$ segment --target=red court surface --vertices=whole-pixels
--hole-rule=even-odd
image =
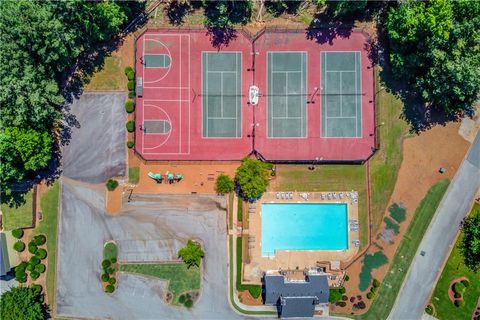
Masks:
[[[135,148],[137,153],[147,160],[240,160],[254,151],[266,160],[273,161],[361,161],[367,159],[373,152],[375,145],[374,128],[374,81],[372,64],[368,57],[367,47],[368,39],[362,32],[352,32],[348,38],[336,38],[330,43],[321,44],[306,38],[305,33],[264,33],[253,43],[244,33],[238,32],[235,39],[221,48],[219,52],[240,52],[242,57],[241,66],[241,137],[223,138],[202,137],[202,52],[217,52],[218,48],[213,47],[206,31],[158,30],[148,30],[137,39],[136,48],[136,78],[141,77],[143,82],[143,95],[136,97],[136,113]],[[360,51],[361,71],[361,136],[354,138],[321,137],[321,97],[318,89],[321,85],[320,55],[321,51]],[[306,106],[306,133],[304,137],[296,138],[272,138],[267,135],[267,53],[282,51],[307,53],[306,93],[308,102]],[[147,68],[144,55],[164,55],[170,57],[172,63],[168,66]],[[172,128],[166,132],[155,132],[144,129],[150,120],[160,120],[168,122]],[[257,106],[248,105],[248,90],[251,85],[258,85],[261,95]]]

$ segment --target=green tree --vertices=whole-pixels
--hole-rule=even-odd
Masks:
[[[21,319],[36,320],[42,320],[47,318],[48,312],[47,314],[48,309],[47,305],[43,303],[43,296],[38,288],[20,287],[14,287],[10,290],[3,293],[0,299],[0,318],[4,320],[17,320]]]
[[[205,23],[208,27],[229,28],[236,24],[246,24],[250,19],[252,12],[252,4],[251,0],[240,1],[222,0],[217,0],[213,1],[207,1],[205,8]]]
[[[237,168],[235,179],[240,189],[241,196],[245,199],[257,199],[265,192],[269,182],[268,179],[268,171],[265,164],[261,161],[249,158],[244,158],[240,167]]]
[[[477,33],[480,28],[480,2],[471,1],[433,0],[429,1],[406,1],[391,9],[385,22],[390,48],[390,61],[392,65],[393,73],[397,79],[411,87],[416,95],[426,103],[449,114],[465,110],[470,110],[477,99],[480,89],[480,38]]]
[[[480,212],[477,211],[467,218],[465,220],[462,227],[463,237],[460,245],[460,249],[463,256],[465,265],[470,269],[474,271],[478,270],[480,267]]]
[[[195,266],[199,267],[202,259],[204,256],[204,252],[199,244],[191,240],[188,240],[187,245],[179,250],[178,252],[178,256],[186,263],[189,268],[193,266]]]
[[[228,175],[224,174],[220,174],[217,178],[215,188],[218,194],[224,194],[232,192],[234,189],[234,182]]]
[[[327,8],[329,12],[336,16],[344,16],[353,15],[362,11],[366,9],[367,4],[367,0],[354,0],[356,1],[348,0],[334,0],[332,1],[326,1],[327,5]],[[325,1],[317,0],[317,5],[321,5],[325,4]]]

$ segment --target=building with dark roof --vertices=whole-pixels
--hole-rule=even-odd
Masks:
[[[265,295],[265,304],[276,305],[278,309],[280,318],[305,317],[313,317],[316,305],[328,303],[329,295],[329,291],[327,275],[323,274],[306,274],[304,280],[289,280],[283,275],[277,273],[273,274],[266,273],[264,277]]]

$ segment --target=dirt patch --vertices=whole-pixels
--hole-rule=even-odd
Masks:
[[[411,220],[415,210],[431,186],[443,179],[447,178],[452,179],[461,163],[470,145],[459,133],[460,123],[451,123],[445,126],[437,126],[416,136],[403,140],[404,158],[398,174],[398,177],[388,208],[394,203],[402,203],[407,210],[406,219],[400,225],[399,235],[389,235],[387,243],[383,242],[372,245],[366,253],[372,253],[381,249],[391,263],[395,252]],[[346,269],[347,273],[350,277],[350,281],[344,283],[349,296],[364,294],[358,290],[359,278],[363,259],[359,259]],[[373,270],[372,277],[381,281],[389,268],[389,264]],[[351,314],[352,310],[351,304],[347,304],[345,308],[335,307],[336,312]],[[372,301],[365,298],[364,301],[368,307],[355,313],[365,313]],[[379,230],[375,230],[373,234],[377,234],[383,230],[385,224],[382,223]],[[443,175],[438,171],[441,167],[447,169]],[[398,270],[403,273],[408,270]],[[390,215],[387,210],[385,216]]]
[[[248,290],[246,290],[238,293],[239,300],[244,304],[247,305],[263,305],[261,297],[256,298],[258,299],[253,298]]]
[[[122,207],[122,200],[124,189],[123,187],[119,186],[114,191],[110,191],[106,190],[106,212],[113,215],[117,214],[121,211]]]

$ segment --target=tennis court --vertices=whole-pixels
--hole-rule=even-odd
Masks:
[[[306,137],[306,52],[268,52],[267,80],[268,82],[267,92],[268,110],[267,123],[268,137],[281,138],[291,138]]]
[[[242,56],[240,52],[202,52],[202,101],[203,137],[212,138],[236,138],[241,137],[241,72]]]
[[[360,52],[321,52],[321,77],[322,89],[321,133],[322,137],[335,137],[350,138],[362,136],[362,121],[361,102],[362,94],[361,90],[360,63]]]

